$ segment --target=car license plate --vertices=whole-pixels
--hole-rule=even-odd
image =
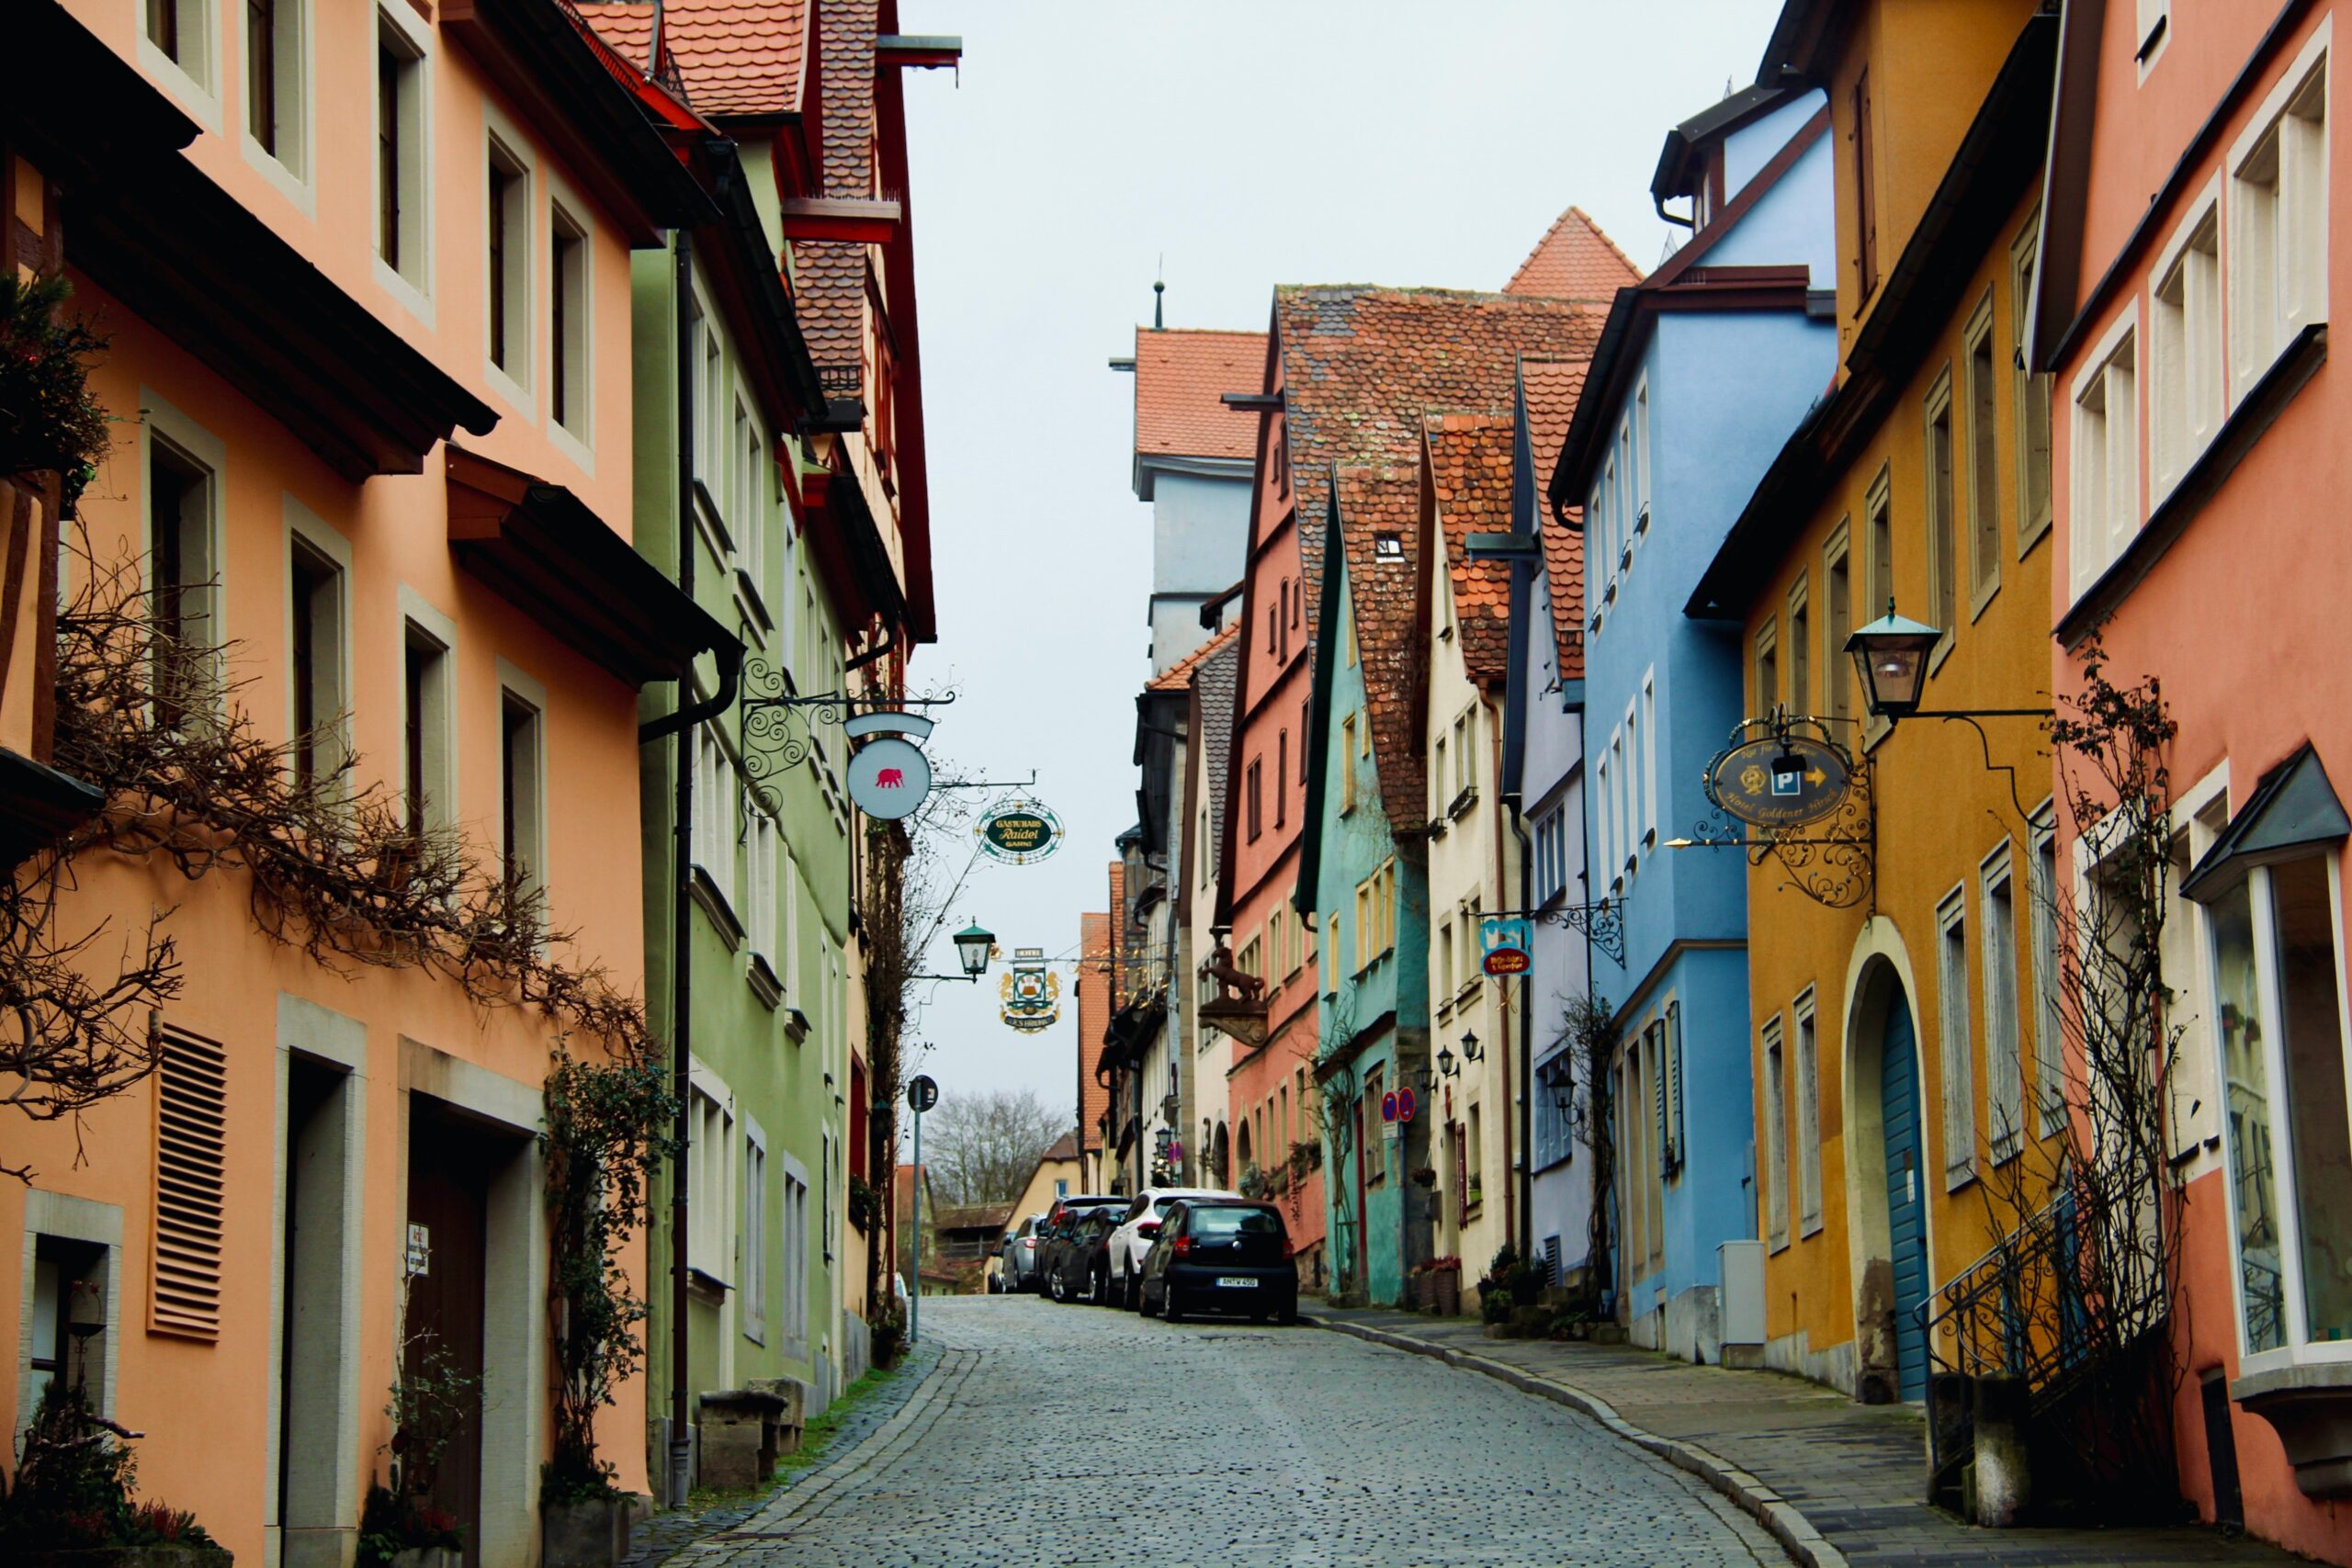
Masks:
[[[1216,1280],[1216,1285],[1221,1288],[1254,1288],[1258,1281],[1252,1277],[1219,1277]]]

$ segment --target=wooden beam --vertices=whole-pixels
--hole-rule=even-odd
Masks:
[[[791,240],[836,241],[885,244],[896,237],[902,220],[902,209],[899,201],[844,197],[788,197],[780,204],[785,237]]]
[[[961,37],[953,35],[891,35],[877,36],[876,42],[876,65],[891,65],[908,68],[952,68],[959,65],[963,47]]]

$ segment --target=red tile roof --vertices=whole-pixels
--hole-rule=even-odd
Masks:
[[[707,117],[779,114],[800,107],[809,0],[663,0],[663,48],[676,66],[692,108]],[[580,11],[602,38],[642,73],[650,60],[654,6],[646,0],[586,0]]]
[[[1149,682],[1147,689],[1159,692],[1183,692],[1190,689],[1197,670],[1219,650],[1234,642],[1239,631],[1240,623],[1238,619],[1214,636],[1205,643]]]
[[[1589,360],[1531,360],[1522,361],[1521,369],[1536,474],[1538,513],[1546,511],[1545,495],[1589,367]],[[1539,519],[1551,595],[1559,676],[1565,681],[1583,678],[1583,584],[1584,542],[1580,527],[1571,528],[1547,513]],[[1580,523],[1581,507],[1567,509]]]
[[[1396,467],[1418,477],[1424,414],[1452,409],[1505,408],[1510,404],[1515,367],[1521,355],[1570,359],[1589,358],[1603,318],[1573,301],[1456,291],[1292,286],[1275,291],[1275,319],[1284,399],[1283,423],[1295,491],[1309,641],[1318,606],[1324,537],[1321,523],[1330,465]]]
[[[1605,311],[1619,288],[1640,283],[1643,273],[1580,208],[1572,206],[1566,210],[1530,254],[1505,288],[1506,294],[1580,300],[1597,304]]]
[[[1470,680],[1484,688],[1499,688],[1509,674],[1510,571],[1505,560],[1471,561],[1466,544],[1471,533],[1503,533],[1510,531],[1516,421],[1508,413],[1450,412],[1428,417],[1424,424],[1425,499],[1434,516],[1426,516],[1422,548],[1429,548],[1435,531],[1442,531],[1442,564],[1451,579],[1458,641]],[[1436,604],[1433,596],[1423,624],[1436,626]],[[1430,568],[1441,565],[1441,558],[1431,556]]]
[[[823,0],[819,8],[819,91],[823,138],[823,194],[861,198],[876,196],[875,47],[878,26],[876,0]],[[796,306],[813,360],[823,368],[855,368],[863,363],[868,247],[861,243],[806,241],[794,243]]]
[[[1138,328],[1136,336],[1135,447],[1137,454],[1247,460],[1254,458],[1259,417],[1254,412],[1232,410],[1219,400],[1225,392],[1256,393],[1262,388],[1265,370],[1265,334],[1261,333]]]
[[[1420,479],[1417,467],[1343,467],[1336,469],[1334,503],[1338,516],[1382,806],[1393,828],[1400,833],[1419,830],[1427,824],[1426,773],[1420,732],[1423,684],[1419,678],[1417,609]],[[1381,543],[1391,536],[1397,541],[1397,554],[1382,556]]]

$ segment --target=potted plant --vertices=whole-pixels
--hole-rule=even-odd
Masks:
[[[1529,1258],[1515,1262],[1507,1274],[1505,1283],[1514,1303],[1521,1306],[1536,1305],[1548,1280],[1547,1272],[1544,1266]]]
[[[14,1482],[0,1501],[0,1559],[18,1568],[230,1568],[231,1558],[188,1514],[158,1502],[133,1503],[135,1462],[128,1442],[139,1436],[92,1409],[84,1385],[58,1377],[48,1385],[21,1441]]]
[[[862,1176],[851,1175],[847,1194],[847,1213],[850,1222],[863,1234],[870,1234],[880,1222],[882,1214],[882,1202],[879,1191]]]
[[[404,1498],[379,1482],[371,1483],[360,1521],[356,1560],[365,1568],[371,1564],[388,1568],[458,1568],[463,1554],[463,1529],[454,1516],[418,1498]]]
[[[1480,1282],[1480,1314],[1487,1337],[1492,1338],[1501,1338],[1511,1321],[1513,1304],[1508,1292],[1490,1280]]]
[[[390,1390],[385,1415],[391,1423],[390,1483],[373,1482],[363,1510],[358,1548],[359,1568],[458,1568],[464,1548],[463,1523],[431,1499],[441,1458],[479,1412],[482,1377],[466,1371],[428,1330],[401,1338],[401,1375]]]

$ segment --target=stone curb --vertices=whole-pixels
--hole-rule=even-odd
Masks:
[[[1657,1436],[1626,1421],[1609,1403],[1586,1391],[1486,1358],[1408,1336],[1302,1313],[1299,1322],[1490,1376],[1521,1391],[1577,1410],[1625,1440],[1700,1478],[1755,1517],[1804,1568],[1848,1568],[1848,1561],[1795,1506],[1758,1478],[1696,1444]]]

